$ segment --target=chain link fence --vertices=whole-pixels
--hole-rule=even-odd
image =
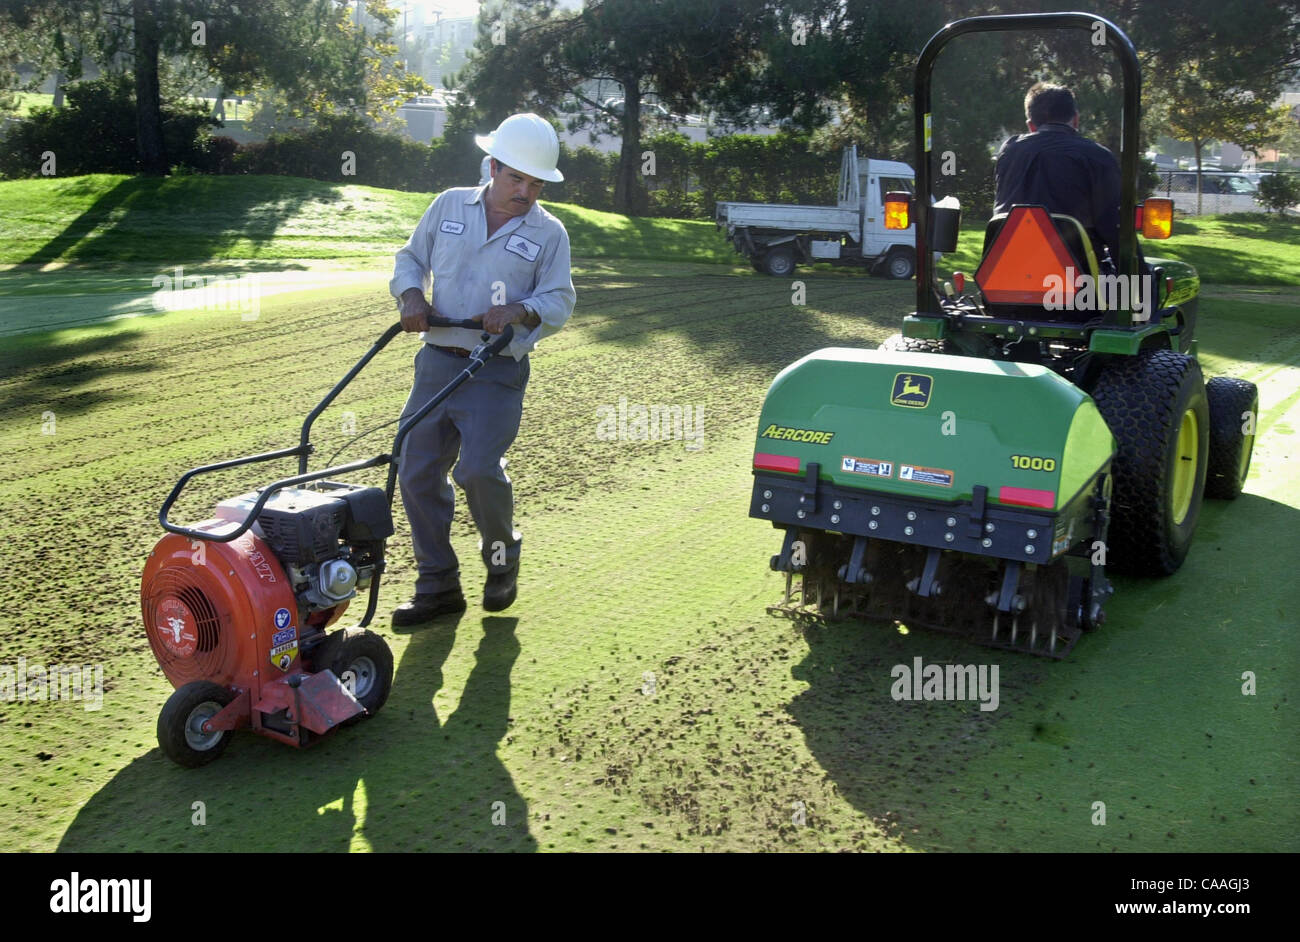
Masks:
[[[1234,172],[1215,170],[1203,170],[1201,176],[1201,189],[1198,209],[1197,174],[1194,170],[1159,171],[1157,189],[1150,195],[1167,197],[1173,200],[1175,211],[1186,215],[1240,213],[1262,213],[1267,211],[1265,205],[1259,201],[1259,180],[1270,171],[1248,172]],[[1300,182],[1300,171],[1281,171],[1288,178]],[[1293,206],[1291,211],[1300,211],[1300,206]]]

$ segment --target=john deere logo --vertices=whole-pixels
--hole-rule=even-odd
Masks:
[[[931,376],[913,373],[900,373],[895,376],[891,398],[891,403],[897,406],[912,408],[925,408],[929,402],[933,381]]]

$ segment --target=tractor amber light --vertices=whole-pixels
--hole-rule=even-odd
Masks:
[[[754,470],[763,470],[794,473],[798,473],[800,469],[800,458],[794,457],[763,453],[755,453],[753,461]]]
[[[1151,239],[1166,239],[1170,237],[1172,231],[1173,203],[1171,199],[1152,197],[1145,200],[1141,208],[1141,230],[1143,237]]]
[[[975,273],[975,280],[987,302],[995,304],[1028,304],[1043,305],[1050,285],[1057,284],[1067,306],[1072,303],[1075,291],[1075,263],[1045,209],[1040,206],[1015,206],[1010,212],[987,255]]]
[[[885,229],[890,230],[906,230],[910,224],[910,205],[911,195],[905,192],[888,192],[885,197]]]
[[[1013,505],[1034,507],[1051,509],[1055,507],[1056,499],[1055,492],[1051,491],[1007,486],[999,487],[998,498],[1000,503]]]

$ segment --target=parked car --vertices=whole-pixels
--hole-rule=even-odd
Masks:
[[[1208,214],[1261,211],[1263,207],[1257,200],[1258,183],[1247,174],[1203,169],[1201,176],[1201,212]],[[1156,194],[1173,199],[1175,209],[1190,214],[1197,214],[1197,173],[1192,171],[1160,172]]]

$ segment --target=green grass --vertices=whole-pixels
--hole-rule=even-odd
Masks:
[[[17,95],[18,102],[16,111],[19,116],[30,114],[35,108],[53,106],[53,93],[38,93],[24,92]]]
[[[400,511],[376,625],[395,651],[395,691],[380,715],[301,753],[241,731],[222,760],[195,773],[176,769],[157,752],[153,725],[169,692],[139,625],[139,571],[159,535],[155,510],[181,471],[198,463],[282,446],[295,439],[302,415],[393,317],[381,292],[269,298],[253,323],[220,311],[193,311],[7,340],[0,356],[0,486],[7,512],[0,519],[0,663],[103,664],[107,689],[98,712],[67,702],[0,702],[0,846],[7,850],[273,850],[874,850],[1255,851],[1300,850],[1293,716],[1298,672],[1291,584],[1300,519],[1291,444],[1300,418],[1300,344],[1285,294],[1238,292],[1203,303],[1200,336],[1208,370],[1258,379],[1265,405],[1247,494],[1235,503],[1207,505],[1188,565],[1169,580],[1118,580],[1107,625],[1059,663],[989,651],[943,635],[842,622],[802,633],[764,608],[779,597],[781,579],[766,569],[777,536],[746,513],[756,412],[774,373],[803,354],[828,345],[871,345],[893,331],[912,300],[908,284],[812,272],[804,307],[791,306],[788,283],[712,265],[589,260],[579,275],[575,319],[535,357],[525,422],[510,457],[525,552],[520,599],[502,618],[471,610],[414,634],[392,635],[386,620],[413,580],[406,521]],[[894,703],[889,668],[918,656],[929,662],[1001,664],[1001,707],[990,714],[967,702]],[[412,338],[400,338],[317,423],[320,456],[342,442],[341,410],[362,430],[396,415],[409,387]],[[597,407],[629,401],[702,407],[704,447],[688,452],[680,442],[604,442],[595,437]],[[197,520],[217,501],[261,480],[234,470],[193,488],[174,515]],[[472,562],[476,537],[462,505],[452,533],[472,601],[483,578]],[[385,432],[343,455],[356,458],[385,449]],[[1241,695],[1242,671],[1257,674],[1258,695]],[[1094,801],[1107,803],[1107,826],[1093,825]],[[206,824],[192,824],[193,802],[204,802]],[[501,801],[507,824],[492,825],[493,803]],[[803,803],[807,826],[793,823],[795,802]]]
[[[386,619],[413,582],[407,526],[399,506],[376,626],[395,651],[395,689],[383,713],[302,753],[241,731],[222,760],[196,773],[176,769],[156,750],[154,724],[170,691],[143,637],[138,596],[141,567],[159,536],[155,512],[180,472],[199,463],[291,444],[303,415],[394,317],[381,272],[426,205],[429,196],[274,178],[90,178],[0,183],[0,253],[36,261],[0,275],[0,293],[58,305],[47,293],[128,294],[173,263],[192,271],[373,269],[375,284],[264,298],[258,320],[203,309],[6,338],[0,352],[0,573],[0,664],[102,664],[107,684],[101,711],[66,702],[0,702],[0,849],[98,851],[356,850],[690,850],[1300,851],[1293,707],[1300,670],[1292,589],[1300,520],[1293,442],[1300,423],[1300,337],[1293,322],[1300,291],[1262,283],[1204,289],[1198,332],[1205,371],[1257,380],[1263,406],[1247,494],[1234,503],[1207,503],[1188,564],[1169,580],[1117,579],[1107,624],[1059,664],[989,651],[946,636],[844,622],[801,632],[764,610],[781,592],[765,561],[778,547],[772,527],[747,517],[754,425],[766,388],[780,368],[821,346],[874,346],[911,307],[915,287],[843,271],[802,271],[808,304],[791,306],[789,282],[750,273],[710,224],[630,219],[557,206],[573,237],[579,306],[572,322],[535,356],[526,417],[509,459],[526,549],[519,601],[502,617],[471,610],[408,636],[390,633]],[[343,442],[342,410],[363,430],[397,415],[409,387],[412,338],[399,338],[316,424],[319,457]],[[1001,707],[990,715],[967,703],[894,703],[889,666],[918,657],[930,662],[1001,664]],[[629,401],[702,407],[705,443],[598,441],[597,407]],[[1285,230],[1203,218],[1187,247],[1215,271],[1213,249],[1290,260]],[[190,521],[263,478],[236,470],[196,484],[173,514]],[[452,531],[472,603],[481,587],[472,526],[462,505]],[[382,432],[343,454],[356,459],[387,448]],[[1107,803],[1107,826],[1093,825],[1094,801]],[[1257,676],[1258,694],[1241,695],[1245,670]],[[193,802],[205,803],[206,825],[192,824]],[[494,802],[503,802],[506,826],[492,824]],[[792,823],[794,802],[805,807],[807,826]]]
[[[108,266],[132,280],[154,262],[169,265],[270,268],[298,259],[344,262],[390,256],[404,242],[432,195],[284,177],[183,176],[160,179],[114,175],[91,175],[77,178],[1,181],[0,189],[0,264],[91,265],[96,277]],[[1173,239],[1145,244],[1149,254],[1178,258],[1196,265],[1203,282],[1272,285],[1300,284],[1300,221],[1290,218],[1234,215],[1177,220]],[[709,262],[731,265],[744,264],[711,222],[627,217],[566,204],[546,204],[568,227],[574,258]],[[973,272],[978,265],[984,223],[967,222],[958,251],[944,258],[940,270]]]
[[[158,262],[168,265],[240,261],[272,264],[291,259],[351,259],[391,255],[403,244],[431,200],[432,195],[275,176],[181,176],[158,179],[101,174],[71,178],[0,181],[0,264],[90,263],[95,266]],[[568,227],[574,256],[593,258],[629,257],[664,260],[734,262],[737,256],[708,222],[630,218],[564,204],[546,204]]]
[[[1231,214],[1222,216],[1180,217],[1174,221],[1172,238],[1165,240],[1140,240],[1145,254],[1187,261],[1196,268],[1203,283],[1254,285],[1300,285],[1300,219],[1256,214]],[[958,252],[944,256],[939,267],[942,272],[963,271],[971,277],[979,265],[985,222],[963,222]]]

